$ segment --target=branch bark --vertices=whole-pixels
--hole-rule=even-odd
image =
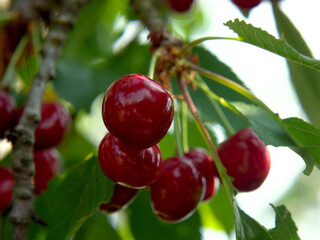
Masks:
[[[45,88],[48,81],[54,78],[55,74],[55,63],[67,38],[69,32],[72,28],[76,20],[77,15],[81,8],[91,0],[70,0],[64,2],[59,15],[51,20],[48,34],[42,49],[42,55],[43,59],[39,71],[33,81],[29,95],[25,107],[24,111],[18,124],[9,137],[13,144],[12,161],[12,171],[15,178],[15,185],[13,191],[12,209],[9,216],[13,226],[13,231],[12,240],[22,240],[26,239],[27,229],[30,221],[34,215],[33,178],[34,172],[33,155],[34,133],[41,116],[40,114],[42,101]],[[20,8],[22,12],[29,12],[25,9],[21,9],[21,5],[17,3],[23,1],[15,1],[18,11]],[[25,1],[26,6],[32,7],[32,1]],[[34,16],[28,15],[27,17],[33,18]],[[33,11],[29,9],[30,15]]]

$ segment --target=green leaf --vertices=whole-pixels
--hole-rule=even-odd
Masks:
[[[310,154],[309,159],[310,163],[315,162],[319,168],[320,164],[320,129],[315,127],[312,125],[301,119],[297,118],[287,118],[289,119],[284,119],[283,122],[285,124],[287,131],[289,131],[292,138],[294,138],[296,142],[298,147],[306,148],[309,151],[304,153],[305,154]],[[311,173],[310,169],[307,168],[304,173],[308,175]],[[297,149],[297,153],[298,152],[302,150]]]
[[[297,233],[298,230],[294,222],[291,217],[291,213],[287,210],[285,206],[282,205],[277,207],[271,205],[273,208],[276,214],[276,226],[275,228],[270,230],[269,232],[272,237],[272,239],[280,240],[298,240],[300,239]]]
[[[106,215],[100,212],[97,212],[86,221],[81,227],[78,231],[74,238],[74,240],[107,240],[105,239],[112,240],[119,240],[121,239],[117,232],[115,230],[110,224],[108,220]]]
[[[243,82],[239,78],[232,70],[229,66],[219,60],[217,57],[207,50],[201,47],[197,47],[193,49],[194,53],[198,55],[201,67],[219,74],[232,80],[242,86],[244,86]],[[223,126],[220,119],[217,111],[213,108],[209,98],[205,93],[199,89],[194,91],[190,91],[191,96],[199,112],[200,116],[203,121],[207,121],[213,123],[219,123]],[[204,77],[204,80],[210,89],[216,94],[220,97],[226,99],[230,101],[241,101],[249,103],[251,102],[246,98],[232,90],[220,84],[210,80]],[[247,122],[236,114],[224,107],[220,110],[222,110],[228,120],[235,129],[239,129],[248,126]]]
[[[286,58],[291,61],[295,62],[314,69],[320,70],[320,61],[307,56],[300,53],[294,48],[284,40],[280,39],[276,39],[276,38],[260,28],[256,28],[250,24],[248,24],[244,21],[239,21],[239,19],[235,19],[234,21],[229,21],[225,24],[231,29],[238,34],[240,38],[239,40],[256,46],[264,49]]]
[[[239,240],[272,240],[272,238],[268,231],[265,227],[261,225],[255,220],[249,216],[237,206],[237,205],[234,201],[234,209],[236,221],[236,225],[235,229],[236,233],[236,239]]]
[[[318,107],[320,104],[320,99],[319,95],[320,89],[320,72],[301,65],[293,62],[288,61],[289,70],[290,70],[291,79],[299,98],[303,108],[311,121],[314,124],[318,127],[320,127],[320,112]],[[312,54],[305,41],[300,33],[295,26],[285,14],[280,9],[277,1],[272,1],[273,11],[277,25],[278,31],[282,38],[286,40],[289,44],[295,48],[300,52],[307,56],[312,57]]]
[[[231,233],[234,228],[235,223],[235,219],[233,210],[233,206],[231,205],[229,200],[224,186],[220,184],[219,190],[213,198],[207,202],[203,203],[198,207],[201,217],[203,221],[203,225],[214,228],[214,229],[223,230],[229,234]]]
[[[57,67],[57,75],[54,83],[56,91],[60,97],[72,103],[76,110],[82,109],[89,110],[92,102],[99,94],[104,93],[112,82],[124,75],[133,73],[146,74],[148,70],[148,64],[151,57],[147,46],[140,45],[136,42],[133,42],[125,49],[120,53],[114,56],[109,56],[102,64],[93,66],[77,59],[59,59]]]
[[[129,206],[128,211],[130,224],[132,233],[136,240],[165,240],[175,240],[179,239],[188,240],[200,240],[201,236],[200,231],[201,223],[199,214],[196,212],[188,219],[180,223],[167,223],[160,220],[156,217],[151,208],[150,195],[149,191],[141,190],[136,198],[133,203]]]
[[[301,119],[295,118],[281,120],[279,118],[277,122],[266,110],[254,105],[250,105],[240,102],[233,102],[232,105],[242,114],[247,117],[255,131],[259,136],[267,145],[280,146],[287,146],[289,147],[302,157],[306,165],[306,168],[303,174],[310,175],[313,169],[316,160],[319,167],[320,165],[320,161],[319,157],[320,149],[320,143],[319,141],[320,131],[310,124],[309,124]]]
[[[290,137],[285,131],[281,125],[265,110],[257,106],[252,104],[248,104],[241,102],[231,102],[232,105],[248,119],[250,123],[253,127],[255,131],[259,136],[267,145],[269,144],[275,146],[295,146],[295,144]]]
[[[239,208],[235,202],[234,204],[234,209],[236,217],[236,239],[239,240],[298,240],[300,239],[297,233],[297,228],[291,217],[291,213],[287,210],[285,206],[280,206],[276,207],[271,204],[276,214],[276,224],[275,228],[268,230],[263,226],[259,224],[256,220],[252,218]]]
[[[56,177],[50,182],[49,187],[36,201],[35,206],[36,213],[47,223],[46,232],[47,235],[45,239],[49,240],[64,239],[72,239],[81,226],[93,213],[97,212],[100,203],[108,201],[113,191],[113,187],[114,183],[105,176],[101,170],[96,156],[93,157],[66,172],[62,177]],[[29,239],[35,239],[39,232],[36,225],[29,231]]]

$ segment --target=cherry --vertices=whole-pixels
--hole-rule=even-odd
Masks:
[[[34,184],[34,190],[35,194],[39,194],[43,191],[47,189],[48,182],[49,182],[60,169],[60,162],[61,162],[59,153],[58,152],[55,148],[52,148],[48,149],[38,150],[34,151],[34,163],[35,167]]]
[[[199,173],[194,165],[189,160],[184,157],[172,157],[164,161],[160,175],[157,181],[151,185],[150,192],[151,190],[151,205],[154,212],[158,218],[168,222],[179,222],[189,217],[195,210],[199,202],[203,199],[205,192],[205,181],[203,176]]]
[[[14,178],[9,168],[5,167],[0,167],[0,213],[6,209],[9,205],[11,201],[12,197],[12,192],[14,185]]]
[[[183,155],[187,158],[190,159],[197,169],[204,177],[206,181],[206,192],[203,201],[207,200],[213,197],[215,194],[219,185],[219,179],[216,167],[213,159],[208,153],[205,149],[199,148],[195,148],[193,149],[189,149],[191,150]]]
[[[122,185],[134,188],[142,188],[151,184],[157,179],[160,173],[162,161],[161,153],[159,147],[155,145],[146,149],[136,149],[127,145],[120,140],[109,133],[102,139],[102,140],[99,146],[98,155],[98,159],[101,167],[105,175],[112,180]]]
[[[112,197],[108,203],[102,203],[99,208],[102,211],[109,213],[111,213],[124,209],[133,201],[137,194],[139,190],[137,189],[130,188],[123,186],[119,184],[115,184]]]
[[[188,11],[190,9],[193,2],[193,0],[167,0],[168,3],[172,10],[173,10],[180,13]]]
[[[219,145],[218,150],[218,155],[226,169],[228,175],[234,178],[233,183],[234,187],[243,192],[252,191],[260,187],[265,180],[270,170],[270,158],[268,150],[265,145],[255,133],[253,129],[249,128],[244,128]]]
[[[15,110],[16,104],[14,99],[6,92],[2,90],[0,90],[0,135],[0,139],[4,137],[5,132],[11,128],[12,126],[12,122],[14,121],[15,115]]]
[[[147,148],[156,144],[164,137],[172,122],[174,112],[172,99],[169,92],[163,87],[144,75],[136,74],[130,74],[122,77],[115,81],[106,91],[102,105],[102,117],[106,127],[113,135],[128,145],[135,148]]]
[[[232,0],[232,2],[240,8],[245,9],[250,9],[254,7],[255,7],[260,4],[262,0]]]
[[[34,149],[42,149],[51,148],[55,146],[60,143],[63,139],[67,130],[70,126],[71,121],[71,117],[69,113],[62,105],[57,102],[47,102],[42,104],[41,111],[41,120],[38,125],[35,131],[35,142]],[[18,117],[19,118],[21,117],[24,110],[24,106],[19,110]]]

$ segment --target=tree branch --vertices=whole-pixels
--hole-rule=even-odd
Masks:
[[[34,174],[33,153],[34,133],[41,116],[40,113],[43,96],[47,82],[55,77],[55,63],[67,38],[68,33],[72,28],[76,20],[77,15],[80,10],[90,0],[70,0],[65,2],[59,15],[51,20],[48,34],[42,49],[43,60],[39,71],[33,81],[29,95],[25,107],[24,111],[18,124],[9,137],[13,143],[12,162],[12,169],[15,180],[15,185],[13,191],[13,196],[12,209],[10,213],[10,219],[13,225],[13,231],[12,240],[21,240],[26,239],[27,228],[31,219],[34,214],[34,209],[33,204],[34,200],[33,191],[33,183],[32,178]]]

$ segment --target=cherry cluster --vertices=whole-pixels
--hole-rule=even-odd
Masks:
[[[180,156],[175,156],[162,161],[161,153],[157,144],[167,132],[172,122],[174,112],[172,99],[168,91],[154,81],[143,75],[131,74],[122,77],[115,81],[106,91],[102,105],[102,117],[108,132],[101,141],[98,150],[98,159],[102,170],[107,177],[115,182],[113,193],[109,202],[100,204],[100,210],[110,213],[123,209],[134,199],[140,189],[148,186],[150,190],[151,204],[153,211],[158,218],[168,222],[179,222],[190,216],[201,202],[211,199],[217,191],[219,184],[219,175],[214,160],[204,148],[194,148]],[[270,167],[270,158],[267,148],[251,128],[244,128],[219,145],[217,153],[228,174],[233,180],[234,187],[239,191],[252,191],[261,186],[268,174]]]
[[[143,188],[152,184],[157,180],[160,174],[162,163],[162,156],[159,147],[157,143],[164,137],[172,123],[174,112],[173,101],[169,92],[160,85],[144,75],[136,74],[131,74],[122,77],[115,81],[106,91],[102,105],[102,117],[108,132],[102,140],[99,146],[98,157],[101,168],[107,177],[117,183],[115,186],[113,196],[108,204],[104,204],[99,207],[111,213],[111,209],[118,210],[123,207],[123,202],[127,203],[136,194],[139,188]],[[129,200],[127,196],[131,197]]]
[[[59,171],[60,167],[60,156],[55,147],[57,145],[62,141],[71,122],[71,117],[69,113],[62,105],[57,102],[47,102],[42,104],[41,111],[41,119],[35,131],[34,158],[35,170],[35,174],[33,178],[34,182],[34,190],[35,194],[39,194],[47,188],[47,184],[53,177],[55,173]],[[24,106],[17,110],[16,105],[14,98],[11,95],[0,89],[0,139],[5,138],[5,132],[12,129],[16,126],[24,110]],[[4,211],[11,202],[14,179],[9,167],[0,167],[0,212]]]

